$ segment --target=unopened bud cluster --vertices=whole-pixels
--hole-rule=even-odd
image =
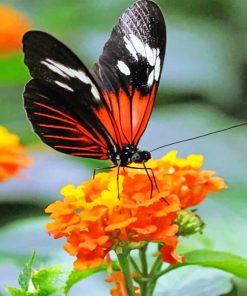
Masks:
[[[204,223],[198,215],[188,210],[181,210],[175,222],[179,227],[179,230],[178,235],[181,236],[188,236],[199,232],[200,233],[202,232],[204,225]]]

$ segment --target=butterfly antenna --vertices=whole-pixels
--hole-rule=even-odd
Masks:
[[[152,152],[160,149],[166,147],[181,143],[190,141],[198,139],[211,135],[226,131],[235,128],[240,127],[246,125],[247,125],[247,122],[246,122],[231,126],[230,127],[215,131],[198,136],[182,140],[171,143],[164,145],[163,145],[152,150],[149,152]]]

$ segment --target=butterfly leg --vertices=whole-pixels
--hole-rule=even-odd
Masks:
[[[117,168],[117,186],[118,198],[120,201],[120,192],[119,183],[119,179],[120,165],[118,165]]]
[[[152,198],[153,188],[153,182],[151,177],[148,171],[148,169],[145,164],[144,162],[143,165],[147,175],[150,182],[151,187],[150,190],[150,200]]]
[[[156,188],[159,193],[160,191],[159,190],[155,176],[155,175],[152,168],[148,168],[144,165],[146,164],[142,164],[145,166],[143,167],[147,169],[145,170],[150,170],[152,174],[153,180]]]
[[[148,176],[151,183],[151,199],[152,197],[153,183],[151,177],[148,172],[149,169],[151,171],[153,180],[156,188],[158,192],[160,192],[159,190],[155,176],[155,175],[152,168],[147,168],[144,162],[143,164],[144,168]]]
[[[109,169],[115,168],[116,166],[115,165],[113,166],[101,168],[96,168],[93,170],[93,174],[92,179],[94,179],[96,174],[96,172],[98,172]]]

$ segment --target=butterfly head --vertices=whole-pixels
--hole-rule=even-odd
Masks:
[[[151,153],[148,151],[143,151],[139,150],[133,154],[131,158],[131,162],[136,163],[144,163],[150,159],[151,157]]]

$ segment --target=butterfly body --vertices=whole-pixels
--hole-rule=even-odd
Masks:
[[[116,153],[109,153],[109,158],[113,163],[114,165],[118,166],[125,167],[131,164],[132,163],[144,163],[150,159],[152,157],[151,156],[150,152],[146,151],[139,150],[136,146],[132,145],[123,145],[123,146],[120,152]]]
[[[153,107],[160,79],[165,52],[166,38],[166,32],[164,18],[158,6],[152,0],[139,0],[126,10],[120,18],[104,48],[103,52],[96,63],[89,70],[69,48],[52,36],[44,32],[38,31],[28,31],[23,38],[23,49],[25,57],[25,62],[33,79],[27,83],[24,93],[24,104],[28,117],[32,124],[34,130],[45,144],[61,152],[75,156],[92,158],[112,161],[114,165],[124,167],[129,165],[133,162],[143,164],[151,157],[150,152],[138,150],[138,143],[147,126]]]

